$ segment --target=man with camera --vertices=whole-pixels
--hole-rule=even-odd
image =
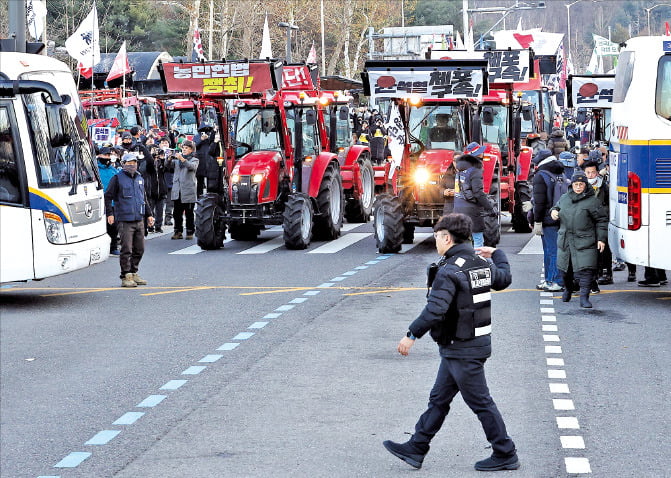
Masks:
[[[173,240],[183,239],[192,240],[195,229],[194,207],[197,200],[196,191],[196,173],[199,163],[199,159],[194,155],[195,145],[191,140],[185,140],[181,146],[181,152],[176,152],[171,163],[171,168],[173,172],[173,185],[171,193],[171,197],[174,205],[173,211],[174,227]],[[183,236],[183,214],[186,219],[186,236]]]
[[[442,256],[439,263],[430,265],[427,284],[430,288],[426,305],[421,313],[410,325],[408,331],[398,344],[397,350],[402,355],[407,356],[415,341],[427,333],[438,343],[441,361],[436,380],[430,395],[428,408],[420,417],[415,426],[415,432],[407,443],[397,443],[387,440],[382,443],[389,452],[416,468],[421,468],[425,456],[429,450],[431,440],[440,429],[450,409],[450,404],[457,393],[461,392],[463,399],[480,420],[487,439],[491,443],[493,452],[490,457],[475,463],[475,469],[481,471],[513,470],[520,467],[514,442],[508,435],[502,417],[489,393],[484,372],[484,363],[491,354],[491,289],[502,290],[509,286],[512,281],[509,264],[503,251],[490,247],[481,247],[474,250],[470,243],[472,221],[467,215],[455,213],[441,217],[434,228],[437,252]]]

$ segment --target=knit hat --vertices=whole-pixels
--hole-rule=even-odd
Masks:
[[[540,149],[532,161],[537,166],[547,158],[551,157],[552,155],[552,151],[548,149]]]
[[[586,184],[586,185],[590,183],[589,182],[587,176],[582,172],[578,172],[574,173],[571,179],[572,184],[576,182],[582,182]]]
[[[577,163],[576,160],[576,156],[570,152],[566,151],[562,152],[561,152],[558,159],[565,167],[575,167]]]
[[[464,153],[467,154],[474,156],[479,156],[484,153],[486,148],[485,146],[481,146],[478,142],[472,142],[465,148]]]

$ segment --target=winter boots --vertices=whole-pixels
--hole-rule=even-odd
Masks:
[[[126,273],[122,279],[121,286],[122,287],[132,288],[133,287],[137,287],[137,283],[133,280],[133,274],[131,273]]]
[[[418,469],[422,467],[423,459],[428,452],[428,448],[424,451],[419,449],[415,444],[410,441],[403,443],[397,443],[386,439],[383,443],[383,445],[390,453],[404,461],[414,468]]]
[[[133,273],[132,276],[133,281],[138,285],[147,285],[148,283],[145,279],[141,278],[137,273]]]

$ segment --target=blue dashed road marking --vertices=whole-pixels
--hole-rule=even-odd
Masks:
[[[182,375],[196,375],[203,371],[203,370],[207,368],[206,366],[190,366],[182,372]]]
[[[289,301],[289,304],[299,304],[304,302],[307,301],[307,298],[301,297],[303,298],[294,298],[293,300]]]
[[[72,452],[53,467],[60,468],[72,468],[76,467],[92,455],[88,452]]]
[[[223,355],[217,354],[210,354],[205,356],[198,361],[200,363],[213,363],[217,361],[223,357]]]
[[[133,424],[140,418],[144,415],[144,412],[127,412],[115,421],[114,420],[113,425],[129,425]]]
[[[248,327],[250,329],[260,329],[266,326],[269,322],[255,322]]]
[[[187,383],[187,380],[171,380],[167,382],[167,383],[160,387],[160,390],[175,390]]]
[[[241,344],[237,343],[225,343],[216,350],[221,351],[228,351],[232,350],[236,348]]]
[[[281,313],[268,313],[262,318],[267,319],[272,319],[280,317],[283,314]]]
[[[103,430],[98,433],[86,442],[85,441],[85,445],[105,445],[119,434],[121,432],[118,430]]]
[[[136,406],[139,407],[150,408],[155,406],[162,402],[168,396],[164,395],[150,395]]]
[[[242,332],[238,334],[231,340],[246,340],[252,337],[255,334],[252,332]]]
[[[292,305],[290,305],[286,304],[288,305],[283,305],[275,309],[276,311],[285,312],[290,310],[294,308],[296,306]]]

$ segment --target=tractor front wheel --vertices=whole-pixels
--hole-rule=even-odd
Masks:
[[[195,214],[195,234],[197,238],[197,244],[204,250],[213,250],[223,247],[223,242],[225,238],[226,225],[223,219],[223,211],[219,202],[219,195],[215,194],[208,194],[199,199]]]
[[[375,237],[378,250],[382,253],[395,253],[401,250],[404,234],[403,215],[399,198],[386,194],[382,194],[376,199],[373,209]]]
[[[314,216],[312,204],[310,198],[305,194],[301,193],[297,193],[290,196],[285,206],[283,226],[285,246],[289,249],[306,249],[310,243],[312,232],[313,216]]]
[[[342,179],[335,164],[331,163],[326,169],[324,173],[316,200],[319,214],[315,216],[314,233],[315,239],[331,240],[339,237],[343,221],[344,197],[342,185]]]

